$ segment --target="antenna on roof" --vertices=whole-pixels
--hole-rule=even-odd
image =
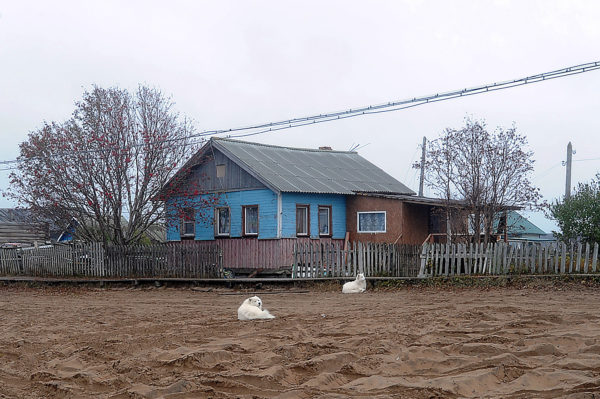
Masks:
[[[361,146],[357,144],[353,149],[352,151],[357,151],[357,150],[365,147],[371,144],[370,142],[366,144]]]

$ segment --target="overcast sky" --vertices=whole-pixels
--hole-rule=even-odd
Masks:
[[[193,119],[198,129],[220,129],[322,113],[512,79],[600,59],[600,2],[596,1],[291,1],[96,1],[0,1],[0,161],[18,157],[18,144],[45,121],[65,121],[74,109],[74,102],[94,84],[135,89],[139,82],[156,87],[172,97],[179,112]],[[589,181],[600,168],[600,156],[600,70],[569,77],[385,114],[367,116],[253,136],[252,141],[289,146],[316,147],[326,145],[345,151],[355,144],[366,145],[358,152],[417,192],[419,178],[410,165],[419,157],[418,148],[424,135],[433,140],[447,127],[460,128],[466,115],[486,120],[489,127],[517,125],[519,131],[527,136],[537,164],[534,179],[548,202],[564,194],[566,144],[572,140],[574,148],[573,183]],[[554,224],[535,214],[531,219],[543,229],[551,230]],[[8,188],[8,171],[0,171],[0,189]],[[5,199],[0,199],[0,208],[16,205]]]

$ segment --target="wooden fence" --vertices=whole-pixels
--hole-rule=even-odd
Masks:
[[[132,276],[141,277],[184,278],[218,278],[221,274],[222,251],[215,245],[196,245],[192,243],[173,243],[154,245],[118,246],[109,246],[105,252],[105,276],[112,277]]]
[[[397,244],[351,243],[345,248],[343,242],[338,240],[278,240],[227,240],[201,243],[195,242],[172,243],[143,246],[110,246],[106,248],[98,243],[23,249],[0,249],[0,276],[135,278],[220,278],[224,267],[235,270],[239,268],[258,269],[291,268],[293,278],[351,277],[361,272],[370,277],[423,277],[469,275],[599,273],[598,244],[567,243],[542,244],[529,242],[519,243],[471,244],[426,244],[422,246]]]
[[[368,243],[352,243],[345,249],[343,243],[305,243],[299,242],[294,245],[292,277],[297,278],[345,277],[354,276],[358,273],[363,273],[367,276],[396,277],[417,277],[420,252],[421,246],[415,245]]]
[[[140,246],[109,246],[105,249],[100,243],[88,243],[44,248],[0,249],[0,275],[42,277],[88,277],[121,278],[219,278],[222,270],[222,251],[215,245],[193,245],[181,243],[174,243]]]
[[[213,245],[217,245],[222,250],[223,256],[223,267],[233,269],[264,269],[268,270],[283,269],[291,269],[293,262],[294,246],[299,243],[316,245],[320,243],[330,244],[335,243],[342,244],[343,240],[328,239],[290,238],[261,240],[254,238],[241,238],[237,239],[231,239],[215,240]],[[205,245],[209,243],[195,243]]]
[[[534,274],[599,273],[598,256],[599,244],[579,243],[543,243],[523,242],[521,243],[466,244],[423,244],[419,277],[467,275]]]
[[[7,250],[14,251],[10,257],[15,265],[19,261],[21,274],[28,276],[104,276],[104,255],[102,244],[98,243],[91,243],[87,244],[77,244],[66,246],[60,246],[36,248],[27,248],[20,250]]]

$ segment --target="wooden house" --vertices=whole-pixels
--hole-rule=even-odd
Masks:
[[[505,221],[501,222],[499,218],[494,221],[494,229],[500,234],[506,234],[506,241],[526,241],[549,242],[557,241],[553,234],[548,234],[524,216],[515,210],[506,211]],[[500,231],[503,226],[507,226],[505,232]]]
[[[160,195],[165,202],[167,241],[191,241],[217,244],[223,249],[225,265],[236,268],[277,268],[290,265],[293,246],[295,242],[333,241],[345,246],[350,241],[421,244],[433,233],[445,233],[446,224],[441,222],[438,210],[444,204],[440,200],[416,196],[412,190],[355,152],[332,150],[328,147],[313,149],[283,147],[226,139],[211,138],[177,173],[163,188]]]
[[[37,243],[45,243],[49,238],[49,224],[36,222],[33,219],[29,211],[25,209],[5,208],[0,208],[0,245],[12,244],[14,245],[31,246]]]
[[[347,230],[347,198],[362,192],[385,194],[415,195],[413,191],[355,152],[282,147],[224,139],[213,138],[188,162],[163,190],[166,203],[167,227],[167,241],[190,240],[215,240],[247,237],[260,240],[308,238],[317,239],[345,239]]]

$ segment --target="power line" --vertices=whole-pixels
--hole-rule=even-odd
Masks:
[[[225,135],[232,138],[247,137],[291,128],[344,119],[365,115],[391,112],[414,107],[421,105],[500,90],[564,77],[600,69],[600,61],[596,61],[542,73],[521,78],[446,92],[411,98],[403,100],[327,113],[266,123],[227,129],[206,130],[183,137],[158,141],[155,143],[169,143],[194,138],[217,135]],[[0,161],[0,165],[21,162],[21,160],[10,160],[8,161]],[[138,143],[133,146],[147,145],[150,143]],[[104,151],[104,149],[91,151]]]
[[[572,162],[578,162],[591,161],[600,160],[600,158],[589,158],[585,159],[582,159],[572,160]]]
[[[562,162],[562,161],[551,166],[543,171],[541,171],[538,175],[534,176],[535,181],[536,180],[539,180],[545,177],[551,173],[556,167],[561,166]]]

